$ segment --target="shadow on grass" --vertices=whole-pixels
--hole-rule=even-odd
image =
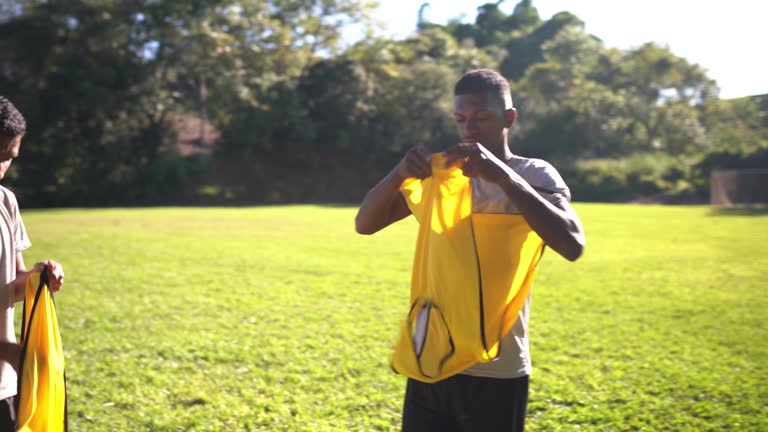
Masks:
[[[720,207],[712,208],[709,215],[714,217],[727,216],[763,216],[768,215],[768,205],[763,206],[739,207],[730,208]]]

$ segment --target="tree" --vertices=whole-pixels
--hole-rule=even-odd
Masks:
[[[621,108],[624,100],[610,88],[589,78],[589,74],[607,50],[600,41],[576,27],[562,29],[551,41],[542,46],[543,62],[531,65],[525,75],[514,87],[515,98],[521,108],[520,125],[513,141],[516,147],[527,154],[550,159],[574,159],[582,157],[596,157],[619,154],[621,145],[616,142],[616,129],[623,127]]]
[[[511,39],[505,44],[506,54],[500,66],[501,73],[513,81],[521,80],[529,66],[544,60],[543,53],[543,46],[565,28],[573,26],[583,29],[583,22],[574,15],[567,12],[562,12],[555,15],[547,21],[527,32]]]
[[[709,79],[700,67],[674,55],[669,49],[650,43],[628,52],[622,58],[622,73],[616,81],[617,90],[624,91],[627,96],[627,112],[635,121],[634,135],[643,150],[664,149],[674,154],[680,154],[687,151],[702,150],[706,147],[707,142],[702,135],[702,129],[695,106],[706,102],[717,94],[717,88],[713,80]]]
[[[131,13],[126,9],[110,4],[95,7],[87,3],[26,3],[22,13],[0,25],[0,43],[4,52],[0,78],[0,91],[17,99],[30,124],[24,151],[25,163],[18,167],[24,171],[18,188],[21,196],[33,197],[33,204],[60,205],[65,202],[75,203],[110,202],[121,189],[114,186],[133,184],[136,172],[150,163],[159,146],[164,142],[165,134],[159,120],[145,111],[151,104],[143,84],[151,74],[131,43]],[[134,187],[120,197],[131,200],[139,190]]]
[[[727,100],[717,99],[710,99],[699,107],[701,114],[701,122],[708,132],[708,136],[712,143],[713,149],[743,152],[749,152],[759,148],[768,147],[768,95],[760,95]]]
[[[166,0],[79,2],[28,1],[18,2],[19,7],[3,14],[4,21],[0,21],[0,46],[5,51],[0,63],[0,91],[16,100],[31,122],[24,153],[34,162],[24,164],[24,175],[17,180],[20,195],[33,196],[42,204],[138,201],[158,188],[146,174],[161,156],[174,137],[168,118],[173,113],[195,112],[224,128],[248,116],[248,111],[270,112],[275,105],[275,95],[286,96],[286,92],[274,89],[294,88],[300,75],[318,58],[337,52],[342,24],[365,19],[368,3],[349,0],[325,0],[308,2],[297,0],[247,1],[223,0],[178,2]]]
[[[316,132],[312,138],[318,148],[356,149],[360,144],[355,142],[364,134],[371,114],[371,98],[373,90],[372,83],[363,67],[359,63],[340,57],[335,59],[320,61],[309,68],[308,72],[301,80],[297,89],[305,103],[308,119]]]
[[[0,3],[0,91],[21,107],[30,125],[23,153],[24,160],[9,178],[26,205],[164,202],[203,181],[219,182],[205,178],[206,159],[190,162],[169,151],[176,142],[171,118],[194,115],[213,123],[222,134],[211,161],[228,181],[229,195],[236,198],[249,191],[255,200],[297,200],[302,196],[333,196],[334,182],[314,173],[342,171],[351,178],[369,178],[390,167],[408,147],[421,143],[438,150],[457,140],[450,116],[452,83],[465,71],[485,67],[500,69],[510,80],[520,119],[511,139],[516,152],[586,166],[576,161],[598,158],[639,158],[669,155],[676,170],[703,153],[735,146],[747,152],[766,143],[765,101],[718,101],[716,85],[701,68],[673,54],[667,47],[649,44],[627,51],[612,49],[584,31],[584,22],[566,11],[542,22],[532,0],[520,0],[510,15],[499,9],[503,1],[482,3],[473,24],[456,19],[443,26],[426,21],[423,3],[417,33],[403,41],[369,36],[343,51],[340,42],[343,25],[352,22],[367,25],[372,6],[368,1],[342,0],[157,0],[66,2],[11,0]],[[201,125],[200,142],[206,141],[207,131]],[[245,188],[242,173],[248,172],[250,186]]]
[[[366,69],[372,92],[369,105],[370,119],[366,131],[367,135],[358,140],[359,145],[365,145],[365,154],[383,167],[387,167],[407,149],[417,144],[429,145],[437,149],[456,141],[454,126],[449,115],[452,108],[452,87],[457,77],[467,70],[492,65],[491,57],[483,50],[476,48],[469,43],[458,43],[443,27],[432,27],[423,29],[413,37],[402,41],[374,40],[364,41],[352,47],[345,55],[355,60]]]

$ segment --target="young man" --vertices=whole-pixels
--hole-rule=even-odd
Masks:
[[[21,252],[31,246],[19,210],[15,195],[5,187],[0,186],[0,432],[15,431],[16,416],[13,402],[17,391],[17,375],[15,371],[20,355],[20,348],[16,341],[14,325],[14,303],[24,299],[27,278],[31,272],[40,271],[47,265],[49,270],[49,282],[54,292],[60,290],[64,280],[63,268],[55,261],[38,262],[30,272],[26,270]],[[0,96],[0,180],[3,179],[12,162],[19,154],[21,142],[26,130],[25,120],[13,104],[4,97]]]
[[[454,115],[461,143],[445,150],[447,167],[458,162],[465,176],[472,178],[472,213],[494,213],[521,214],[529,225],[549,247],[572,262],[581,256],[585,243],[582,225],[570,204],[570,191],[556,170],[545,161],[515,156],[508,147],[508,134],[517,117],[507,80],[495,71],[485,69],[467,72],[455,85]],[[433,384],[428,384],[408,378],[406,391],[402,427],[403,432],[500,430],[518,432],[523,431],[528,399],[528,377],[532,371],[528,346],[529,297],[511,330],[502,338],[500,356],[495,362],[475,364],[459,374]],[[430,156],[423,147],[410,150],[392,171],[367,193],[356,217],[356,231],[362,234],[372,234],[411,214],[399,187],[406,178],[428,178],[431,174]]]

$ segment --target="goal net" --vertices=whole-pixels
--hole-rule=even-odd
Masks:
[[[711,175],[710,188],[710,202],[712,205],[725,207],[744,206],[763,206],[768,205],[768,169],[745,169],[743,170],[714,170]]]

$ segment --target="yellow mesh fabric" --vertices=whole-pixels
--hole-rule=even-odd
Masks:
[[[33,273],[28,277],[24,307],[24,326],[21,343],[25,346],[19,377],[19,406],[17,416],[18,431],[31,432],[47,431],[48,432],[66,431],[66,391],[64,373],[64,359],[56,312],[50,290],[44,285],[37,296],[41,273]]]
[[[456,167],[444,168],[444,156],[437,154],[432,157],[432,176],[424,180],[407,179],[400,188],[411,211],[420,223],[411,283],[411,310],[401,327],[391,366],[399,373],[424,382],[435,382],[460,372],[478,361],[491,361],[498,356],[500,339],[510,330],[526,300],[543,248],[543,242],[520,215],[492,214],[472,214],[472,196],[470,180]]]

